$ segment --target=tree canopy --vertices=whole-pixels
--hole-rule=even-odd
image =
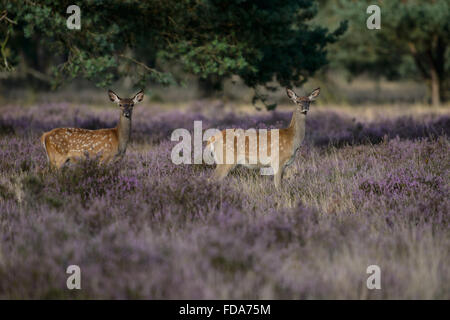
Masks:
[[[185,72],[204,78],[215,76],[222,78],[238,75],[250,87],[264,86],[274,80],[283,86],[299,85],[326,63],[326,47],[345,31],[344,24],[332,32],[323,27],[313,26],[308,23],[317,13],[316,1],[310,0],[108,0],[104,1],[88,0],[81,3],[81,30],[71,30],[66,27],[67,14],[66,9],[73,2],[64,0],[20,1],[0,0],[0,21],[1,67],[3,71],[25,70],[29,75],[56,86],[78,77],[88,79],[103,87],[125,75],[133,75],[136,85],[143,86],[152,81],[169,84],[179,80],[169,67],[175,65]]]
[[[385,76],[389,78],[397,78],[406,77],[419,79],[426,82],[429,87],[433,104],[439,104],[449,93],[450,49],[449,45],[450,35],[450,3],[446,0],[370,1],[338,0],[340,1],[328,1],[329,15],[349,20],[349,29],[343,37],[333,47],[332,62],[334,66],[338,66],[347,70],[353,74],[368,73],[374,76]],[[369,4],[377,4],[381,10],[381,29],[370,30],[366,28],[366,20],[370,14],[364,14]]]

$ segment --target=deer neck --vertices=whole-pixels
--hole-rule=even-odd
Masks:
[[[116,130],[117,128],[118,138],[118,154],[121,155],[125,153],[131,134],[131,118],[128,118],[122,115],[121,115]]]
[[[291,121],[289,128],[293,134],[293,145],[294,149],[298,148],[302,142],[305,136],[305,134],[306,114],[302,112],[298,109],[296,109],[293,113]]]

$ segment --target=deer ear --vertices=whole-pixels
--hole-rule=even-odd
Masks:
[[[297,95],[290,89],[286,88],[286,91],[287,95],[290,99],[295,101],[297,99]]]
[[[308,97],[309,100],[311,101],[315,100],[316,97],[319,96],[320,92],[320,88],[315,88],[317,89],[314,89]]]
[[[111,101],[114,102],[118,103],[120,102],[120,98],[111,90],[108,90],[108,94]]]
[[[142,90],[136,94],[133,99],[133,101],[135,104],[142,101],[144,96],[143,90]]]

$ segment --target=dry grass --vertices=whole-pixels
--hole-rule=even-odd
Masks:
[[[291,106],[282,106],[274,118],[247,105],[226,105],[221,111],[206,103],[175,105],[146,103],[135,110],[131,144],[123,161],[115,166],[98,168],[94,163],[86,162],[57,173],[46,170],[44,153],[37,139],[41,132],[55,126],[79,124],[96,127],[113,125],[118,117],[114,106],[40,105],[26,109],[4,105],[0,114],[0,292],[0,298],[45,298],[252,299],[449,299],[449,220],[450,143],[448,136],[448,108],[431,109],[425,106],[369,108],[330,106],[312,106],[308,119],[306,141],[283,182],[281,190],[275,190],[272,178],[244,168],[235,170],[221,183],[209,182],[212,166],[174,165],[170,160],[170,133],[175,128],[192,126],[193,119],[210,114],[215,117],[205,118],[205,128],[222,125],[241,126],[267,121],[276,126],[287,123]],[[78,264],[82,271],[82,291],[70,291],[65,288],[66,275],[64,271],[68,264]],[[382,290],[368,290],[366,268],[373,264],[380,265]],[[336,144],[321,143],[331,137],[336,137]],[[362,130],[353,122],[352,116],[362,122]],[[413,118],[405,122],[398,120],[404,116]],[[236,117],[226,117],[231,111]]]

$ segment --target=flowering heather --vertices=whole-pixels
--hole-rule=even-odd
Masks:
[[[235,127],[276,128],[288,125],[290,112],[277,112],[261,115],[239,115],[232,113],[209,114],[196,111],[165,111],[152,107],[137,107],[134,114],[131,144],[123,161],[102,167],[91,159],[56,172],[49,170],[39,138],[42,132],[56,127],[73,126],[94,129],[114,126],[119,115],[115,108],[95,109],[86,106],[73,107],[63,104],[47,104],[27,108],[14,106],[2,107],[0,115],[0,299],[84,298],[195,299],[394,299],[405,298],[450,299],[449,177],[450,173],[450,116],[445,114],[356,121],[349,116],[321,109],[311,111],[308,117],[305,143],[285,178],[282,190],[276,192],[270,176],[260,176],[257,171],[237,169],[221,183],[209,182],[212,166],[172,164],[170,134],[176,127],[193,130],[193,120],[203,120],[203,129]],[[381,267],[381,290],[368,290],[366,268],[373,263]],[[81,290],[68,290],[66,269],[70,264],[81,267]]]

